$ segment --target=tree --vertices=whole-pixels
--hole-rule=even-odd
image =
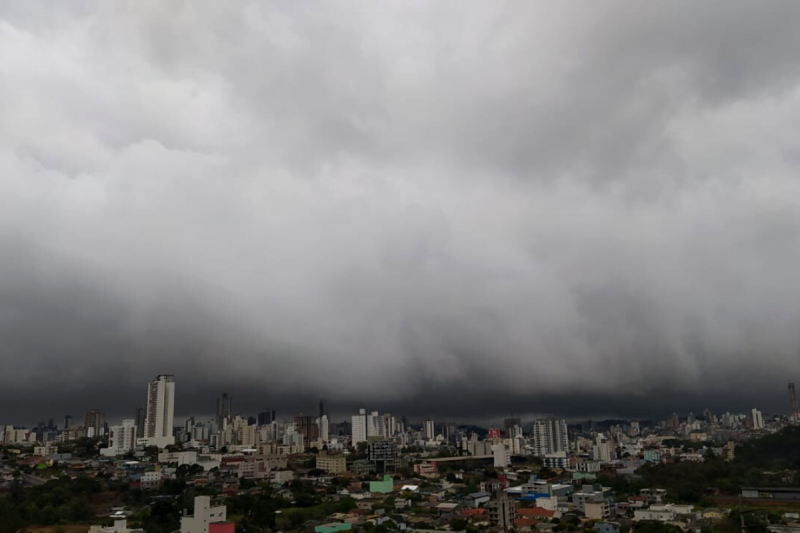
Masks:
[[[450,526],[450,531],[462,531],[466,529],[467,525],[467,520],[455,518],[450,520],[449,524]]]
[[[682,533],[682,530],[676,526],[658,521],[650,520],[642,520],[637,523],[635,527],[635,533]]]

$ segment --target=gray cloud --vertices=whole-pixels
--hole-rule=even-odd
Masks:
[[[514,402],[553,405],[544,411],[574,414],[591,397],[594,413],[672,412],[659,400],[750,398],[782,410],[784,380],[793,379],[800,348],[800,277],[800,184],[796,176],[800,70],[797,2],[729,2],[572,5],[497,3],[469,7],[454,3],[226,5],[141,3],[131,7],[7,2],[0,6],[0,312],[0,393],[6,418],[25,415],[6,399],[37,395],[28,408],[80,409],[96,391],[109,391],[94,401],[117,413],[140,401],[145,381],[158,372],[175,372],[184,390],[184,414],[224,388],[279,401],[324,396],[345,405],[392,405],[417,413],[457,414],[465,395],[486,401],[482,414],[505,413]]]

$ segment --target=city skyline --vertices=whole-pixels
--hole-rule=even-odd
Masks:
[[[684,398],[683,402],[674,399],[666,403],[657,403],[658,407],[652,410],[648,407],[625,411],[626,399],[619,407],[621,411],[590,411],[556,409],[536,411],[519,410],[519,405],[506,412],[494,412],[495,403],[480,403],[470,404],[467,412],[463,410],[448,414],[447,411],[431,412],[428,404],[386,404],[379,403],[334,404],[331,418],[330,404],[325,401],[325,410],[331,423],[350,422],[352,417],[363,409],[367,417],[371,412],[390,413],[398,418],[406,417],[414,424],[424,428],[426,420],[432,419],[437,423],[450,422],[482,425],[486,427],[502,427],[505,420],[521,419],[524,426],[536,419],[551,418],[567,419],[570,423],[579,423],[587,421],[622,420],[656,421],[666,419],[676,413],[683,418],[692,413],[698,417],[707,409],[718,416],[726,412],[733,414],[749,414],[753,408],[770,416],[792,416],[791,386],[787,397],[786,389],[782,390],[785,405],[781,406],[781,401],[748,403],[752,398],[742,397],[739,402],[721,403],[719,399],[710,403],[697,403],[701,398]],[[129,413],[95,407],[74,409],[65,415],[57,413],[42,414],[26,419],[13,420],[8,419],[3,422],[34,428],[38,422],[50,419],[61,421],[67,416],[74,420],[81,420],[96,411],[109,423],[120,423],[126,419],[135,419],[137,412],[144,409],[136,407]],[[279,422],[289,422],[314,412],[306,407],[319,408],[320,399],[307,398],[291,404],[272,403],[284,406],[279,410],[269,409],[270,417]],[[175,402],[174,426],[179,426],[192,416],[199,422],[213,421],[219,425],[220,420],[215,407],[194,410],[192,406],[182,406],[182,400],[179,393]],[[244,407],[229,411],[229,416],[251,417],[257,420],[263,413],[263,405],[246,397],[236,404]],[[210,398],[214,407],[225,394],[232,403],[234,397],[243,398],[236,393],[221,392]],[[572,394],[571,399],[574,404],[582,405],[584,399]],[[481,411],[481,407],[491,407],[488,411]],[[774,410],[768,407],[775,404]]]

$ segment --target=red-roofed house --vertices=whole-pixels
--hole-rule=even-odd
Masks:
[[[517,510],[517,515],[523,518],[542,519],[551,519],[555,517],[557,512],[552,510],[548,510],[540,507],[533,508],[521,508]]]
[[[515,529],[518,531],[532,531],[536,524],[538,524],[539,520],[528,518],[517,518],[514,522]]]

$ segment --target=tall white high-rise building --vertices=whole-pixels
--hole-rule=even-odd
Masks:
[[[367,437],[373,437],[382,436],[381,425],[382,427],[382,420],[380,416],[378,411],[373,411],[366,416]]]
[[[753,429],[763,429],[764,427],[763,417],[761,412],[754,407],[751,412]]]
[[[593,459],[599,461],[606,463],[611,462],[611,448],[607,439],[604,434],[600,433],[596,436],[595,444],[592,449]]]
[[[536,456],[542,457],[547,454],[563,451],[568,451],[568,437],[566,420],[561,419],[539,419],[534,421],[532,433],[533,440],[534,454]]]
[[[361,442],[367,442],[367,417],[365,409],[360,409],[358,414],[351,417],[352,446],[354,446]]]
[[[434,439],[435,435],[435,424],[433,420],[427,419],[424,426],[424,432],[423,436],[426,440],[430,440]]]
[[[316,420],[319,428],[320,439],[326,444],[329,440],[329,421],[327,415],[324,414]]]
[[[175,384],[173,375],[164,373],[149,383],[145,424],[145,437],[148,445],[153,445],[163,448],[174,443],[173,431]]]
[[[386,413],[380,416],[380,425],[379,432],[381,437],[388,438],[394,436],[396,429],[396,421],[395,417],[388,413]]]

